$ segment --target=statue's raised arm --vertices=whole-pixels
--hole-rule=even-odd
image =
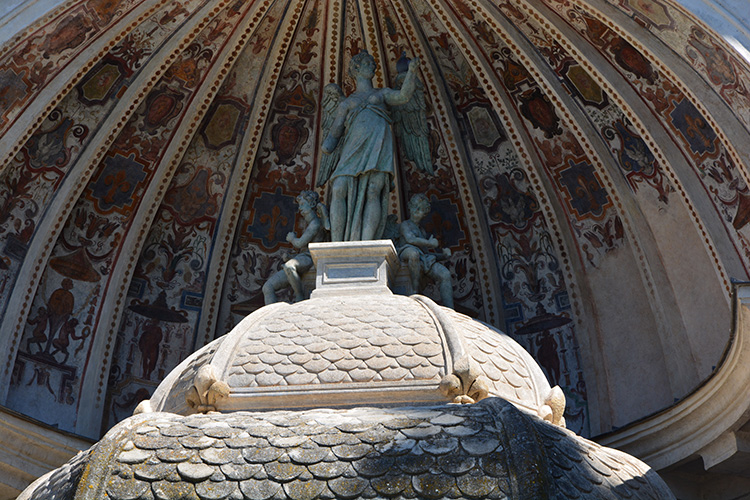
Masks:
[[[397,89],[384,89],[385,99],[386,103],[391,106],[398,106],[407,104],[412,98],[417,86],[417,75],[419,64],[419,59],[417,58],[407,62],[407,70],[401,82]]]

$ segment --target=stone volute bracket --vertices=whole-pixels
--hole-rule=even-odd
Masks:
[[[218,377],[215,370],[212,365],[205,365],[197,370],[192,386],[188,391],[186,395],[186,401],[189,407],[194,411],[198,413],[206,413],[210,411],[216,411],[219,402],[229,397],[230,391],[229,385]]]
[[[489,396],[491,383],[482,372],[468,352],[464,337],[444,309],[428,298],[420,295],[411,296],[428,309],[435,319],[447,346],[448,351],[446,373],[439,385],[440,392],[453,403],[462,404],[469,404],[477,402]],[[566,400],[563,392],[559,385],[551,388],[543,403],[537,410],[538,415],[544,420],[558,426],[565,427],[564,413]]]
[[[489,393],[489,386],[488,382],[467,352],[463,337],[448,316],[435,302],[428,298],[420,295],[411,296],[426,307],[434,317],[440,329],[447,346],[451,358],[447,360],[449,365],[446,369],[447,374],[441,380],[439,386],[440,392],[454,403],[475,403],[487,397]]]

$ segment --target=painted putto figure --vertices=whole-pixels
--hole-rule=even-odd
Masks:
[[[399,225],[398,253],[401,260],[408,268],[413,289],[417,292],[422,290],[421,282],[423,278],[431,279],[438,287],[443,305],[450,308],[454,306],[450,271],[437,259],[450,257],[451,251],[446,248],[439,254],[429,251],[436,249],[439,245],[438,240],[433,236],[428,236],[420,226],[421,222],[430,211],[431,207],[429,200],[425,195],[420,193],[412,196],[408,205],[410,217]]]
[[[304,217],[307,227],[299,237],[293,232],[289,232],[286,237],[287,241],[300,251],[296,256],[285,262],[281,270],[271,276],[262,288],[266,305],[277,302],[276,292],[289,286],[293,289],[295,303],[305,299],[304,289],[301,276],[313,267],[313,261],[308,249],[309,242],[321,242],[325,240],[329,229],[327,209],[319,200],[319,195],[313,191],[306,190],[301,192],[296,199],[300,213]]]
[[[407,61],[408,67],[398,89],[372,87],[376,68],[375,60],[366,50],[351,58],[349,72],[356,82],[356,91],[346,98],[340,87],[333,83],[326,86],[324,93],[323,143],[320,169],[317,181],[318,186],[329,183],[331,230],[331,241],[353,241],[378,239],[383,236],[387,213],[388,193],[392,187],[395,170],[395,152],[392,126],[395,118],[404,124],[398,131],[405,130],[410,140],[403,140],[402,145],[406,158],[427,154],[426,161],[414,162],[419,166],[430,164],[429,150],[425,145],[427,141],[424,99],[417,76],[418,59]]]

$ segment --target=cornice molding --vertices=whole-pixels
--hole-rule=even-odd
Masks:
[[[665,410],[618,430],[601,436],[597,441],[603,445],[616,448],[636,456],[654,468],[660,470],[697,454],[717,440],[726,432],[738,429],[750,418],[750,403],[747,398],[747,390],[750,385],[750,283],[734,283],[733,298],[733,329],[723,361],[713,375],[687,397]]]

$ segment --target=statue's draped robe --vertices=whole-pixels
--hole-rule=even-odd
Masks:
[[[385,105],[381,98],[380,102],[374,103],[366,100],[356,108],[350,111],[345,122],[345,132],[342,142],[339,160],[331,176],[331,182],[340,177],[347,177],[347,207],[346,226],[343,241],[360,241],[364,223],[364,211],[368,187],[372,174],[380,172],[387,174],[386,187],[390,190],[395,172],[394,143],[390,118]],[[375,238],[380,240],[384,231],[389,198],[384,192],[381,198],[381,215]]]

